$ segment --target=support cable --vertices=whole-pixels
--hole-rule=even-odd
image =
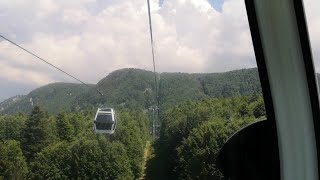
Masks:
[[[77,78],[69,73],[54,65],[48,61],[42,58],[34,53],[19,45],[11,40],[0,34],[0,37],[5,40],[12,44],[21,49],[29,54],[30,54],[40,60],[53,67],[63,73],[79,82],[91,88],[91,86],[90,86],[83,81],[78,78]],[[94,89],[101,95],[102,95],[104,94],[97,89]]]
[[[150,7],[150,0],[147,0],[148,13],[149,21],[150,36],[151,44],[153,68],[154,75],[155,87],[155,94],[156,108],[155,108],[157,111],[156,115],[153,115],[153,136],[155,139],[155,127],[157,124],[157,122],[156,122],[159,115],[159,102],[158,85],[157,78],[156,67],[155,58],[154,45],[153,34],[152,27],[152,23]]]

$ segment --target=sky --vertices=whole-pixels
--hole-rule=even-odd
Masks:
[[[122,68],[137,68],[152,70],[152,62],[146,0],[0,0],[0,33],[15,42],[82,80],[88,83],[96,83],[113,71]],[[187,72],[191,73],[212,72],[223,72],[236,69],[256,67],[254,53],[244,4],[244,0],[151,0],[151,13],[154,33],[156,66],[158,72]],[[76,82],[74,80],[13,46],[0,38],[0,100],[19,94],[26,94],[35,88],[54,82]],[[320,2],[316,0],[305,0],[307,15],[312,46],[315,59],[320,59],[320,10]],[[320,70],[320,62],[315,61],[316,70]]]

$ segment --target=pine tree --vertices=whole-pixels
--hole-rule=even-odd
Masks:
[[[28,161],[32,160],[36,153],[40,152],[46,145],[47,131],[47,116],[45,112],[41,110],[37,105],[33,109],[26,122],[26,126],[23,133],[22,146],[25,155]]]
[[[59,113],[56,119],[56,126],[58,135],[61,140],[70,141],[74,138],[73,137],[74,132],[73,128],[71,124],[66,117],[67,116],[63,113]]]

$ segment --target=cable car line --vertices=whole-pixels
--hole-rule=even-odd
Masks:
[[[117,122],[115,112],[112,108],[98,108],[95,118],[94,123],[94,129],[96,133],[111,134],[113,134],[115,130]],[[153,109],[153,136],[155,139],[156,123],[157,119],[159,116],[159,111],[158,109],[159,105],[158,86],[156,68],[155,58],[154,45],[153,37],[152,24],[150,7],[150,3],[149,0],[147,0],[150,33],[151,43],[152,56],[153,68],[155,87],[155,100],[156,105]],[[16,43],[11,40],[0,34],[0,37],[5,40],[31,55],[51,66],[79,82],[89,87],[91,87],[90,86],[78,78],[65,71],[46,60]],[[101,95],[103,95],[103,93],[99,91],[99,90],[95,88],[96,91]]]
[[[152,53],[153,67],[154,75],[155,83],[156,97],[158,98],[157,80],[156,68],[155,61],[154,45],[153,36],[152,24],[151,15],[150,8],[150,4],[149,0],[147,0],[148,8],[149,25],[150,33],[151,47]]]
[[[19,48],[35,57],[40,60],[53,67],[63,73],[74,79],[79,82],[91,88],[91,86],[90,86],[81,80],[77,78],[69,73],[54,65],[48,61],[42,58],[34,53],[19,45],[11,40],[0,34],[0,37],[5,40]],[[97,89],[94,89],[101,95],[102,95],[104,94]]]
[[[157,110],[157,112],[155,116],[153,111],[153,136],[155,139],[155,130],[156,120],[159,115],[159,110],[158,112],[159,104],[158,87],[157,78],[156,67],[155,60],[154,43],[153,39],[152,22],[151,17],[150,4],[149,0],[147,0],[148,13],[149,21],[150,36],[151,44],[152,55],[153,65],[154,76],[155,86],[155,96],[156,106],[155,110]]]

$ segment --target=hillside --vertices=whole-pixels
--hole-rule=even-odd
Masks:
[[[160,104],[162,109],[165,110],[175,105],[180,104],[189,100],[199,100],[208,97],[218,98],[223,97],[234,97],[246,95],[261,94],[261,90],[260,81],[258,76],[258,72],[256,68],[250,69],[244,69],[238,70],[222,73],[206,73],[198,74],[176,73],[161,73],[160,90]]]
[[[142,109],[146,108],[148,105],[148,101],[152,100],[153,96],[152,91],[155,85],[154,82],[154,77],[153,72],[139,69],[131,69],[123,69],[115,71],[111,73],[107,76],[98,82],[95,88],[77,97],[77,101],[75,103],[80,109],[84,109],[93,106],[123,106],[131,108]],[[98,90],[104,94],[100,95],[96,90]]]
[[[132,109],[148,109],[154,102],[155,87],[154,80],[154,74],[150,71],[130,68],[115,71],[99,81],[96,85],[89,85],[93,88],[78,84],[66,83],[55,83],[44,86],[30,92],[27,96],[23,96],[14,102],[9,104],[5,103],[0,103],[0,113],[5,114],[10,114],[18,112],[30,112],[33,105],[39,105],[50,113],[56,113],[62,111],[75,111],[95,108],[99,106],[123,106]],[[261,94],[261,89],[257,69],[253,68],[251,69],[244,69],[221,73],[204,73],[200,74],[176,73],[161,73],[158,77],[162,77],[158,80],[160,107],[163,111],[178,104],[191,100],[199,100],[208,97],[234,97],[244,95]],[[98,90],[103,93],[102,97],[96,90]]]
[[[18,95],[16,96],[15,96],[0,102],[0,112],[6,109],[7,109],[12,105],[18,101],[19,101],[25,97],[24,95]]]
[[[86,92],[90,89],[89,87],[81,84],[65,83],[54,83],[41,87],[32,91],[26,96],[14,96],[20,98],[11,98],[1,103],[0,104],[0,113],[5,114],[12,114],[16,112],[30,112],[33,106],[36,105],[43,107],[50,113],[55,113],[63,111],[69,111],[74,110],[73,102],[74,102],[76,97]],[[93,85],[89,85],[93,87]],[[6,103],[11,102],[12,103]]]

